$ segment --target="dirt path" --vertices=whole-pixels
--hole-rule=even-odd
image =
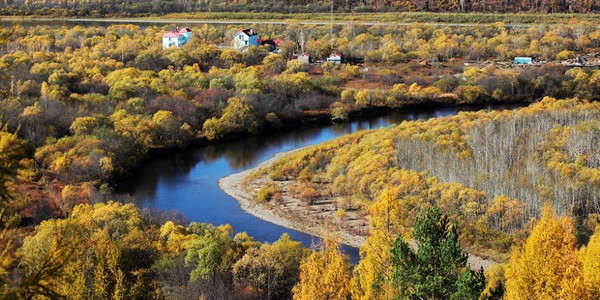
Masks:
[[[244,211],[260,219],[280,226],[292,229],[313,235],[322,237],[324,229],[322,225],[315,222],[312,226],[295,221],[288,215],[283,214],[277,209],[273,209],[254,201],[254,192],[246,190],[243,184],[244,180],[252,173],[262,168],[268,167],[284,156],[304,149],[304,147],[292,150],[275,154],[273,157],[261,163],[255,167],[220,179],[217,183],[221,189],[236,200]],[[334,233],[339,237],[342,243],[354,247],[359,247],[365,242],[366,236],[363,235],[353,234],[341,229],[333,229]],[[474,255],[469,255],[468,261],[473,269],[488,268],[497,262]],[[409,241],[411,247],[416,248],[415,241]]]

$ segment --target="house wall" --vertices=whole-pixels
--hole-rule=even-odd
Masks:
[[[249,37],[249,40],[248,45],[251,46],[259,46],[258,39],[258,35],[254,35],[254,36]]]
[[[259,46],[258,39],[258,35],[250,36],[249,36],[242,32],[239,32],[235,37],[233,43],[233,47],[238,50],[240,50],[246,47],[253,46]]]
[[[186,42],[189,42],[191,40],[192,36],[192,32],[185,32],[183,33],[182,33],[185,37],[186,38]]]
[[[187,43],[187,39],[183,36],[179,37],[163,37],[163,50],[172,46],[179,47]]]
[[[246,47],[248,39],[248,36],[241,32],[235,36],[233,45],[235,49],[239,50],[243,48],[244,47]]]
[[[298,60],[303,62],[306,63],[310,63],[310,57],[308,56],[298,56]]]

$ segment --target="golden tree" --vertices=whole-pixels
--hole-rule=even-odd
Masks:
[[[533,229],[525,244],[513,252],[506,269],[506,299],[549,299],[557,297],[568,299],[582,299],[585,295],[585,290],[581,278],[581,265],[578,259],[573,230],[573,223],[571,219],[566,217],[560,218],[556,216],[550,205],[546,203],[541,218]]]
[[[346,299],[349,294],[351,274],[350,269],[350,265],[346,258],[339,250],[339,243],[335,238],[327,237],[323,242],[320,250],[313,252],[310,256],[303,260],[300,266],[300,282],[293,288],[294,298],[296,300],[337,299]]]
[[[600,226],[595,231],[587,245],[580,250],[580,258],[582,265],[582,275],[588,296],[593,299],[600,299]]]
[[[389,298],[393,293],[392,286],[388,283],[391,276],[390,251],[388,250],[392,247],[395,236],[400,232],[402,225],[399,219],[400,202],[398,199],[400,189],[396,187],[384,190],[378,201],[371,205],[370,210],[370,223],[371,233],[360,249],[361,260],[356,268],[352,282],[352,297],[355,299],[382,299]]]

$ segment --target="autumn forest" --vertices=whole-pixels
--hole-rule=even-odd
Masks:
[[[0,2],[1,16],[110,17],[221,18],[221,13],[265,21],[242,25],[227,22],[190,25],[191,39],[180,45],[164,45],[170,34],[182,39],[177,23],[55,23],[30,19],[1,20],[0,32],[0,299],[596,299],[600,298],[600,35],[595,13],[600,7],[593,1],[341,1],[334,10],[336,22],[321,24],[302,14],[329,13],[328,1],[30,1]],[[211,162],[209,152],[229,147],[245,162],[225,166],[214,153],[215,177],[195,177],[193,197],[232,203],[241,212],[231,211],[231,222],[217,222],[196,217],[189,210],[212,210],[200,205],[181,210],[146,204],[121,186],[141,184],[130,180],[155,169],[155,185],[177,189],[176,172],[193,174],[195,166]],[[277,237],[251,236],[244,227],[231,226],[238,213],[277,226]],[[235,39],[242,32],[256,32],[262,44],[238,48]],[[186,170],[182,153],[204,153]],[[399,11],[425,22],[402,24],[397,21]],[[394,113],[406,113],[399,122],[374,123]],[[259,151],[235,142],[265,140]],[[156,162],[172,164],[169,170],[144,168]],[[304,137],[301,133],[317,129],[330,135]],[[550,12],[548,23],[529,18]],[[219,198],[211,198],[210,187],[219,188]],[[378,16],[390,23],[363,21]],[[176,203],[181,194],[172,193],[167,200]],[[267,146],[279,143],[276,157]],[[298,133],[284,143],[280,135]],[[161,197],[159,187],[147,197]],[[297,14],[297,21],[278,14]],[[244,151],[263,152],[247,158]]]

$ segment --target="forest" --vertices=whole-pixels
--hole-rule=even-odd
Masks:
[[[0,29],[0,295],[9,298],[69,298],[344,299],[370,299],[402,297],[471,299],[480,297],[517,299],[526,292],[533,298],[562,294],[566,298],[593,299],[600,295],[600,235],[598,231],[600,160],[598,149],[600,72],[589,67],[566,67],[562,62],[599,51],[600,31],[591,23],[574,20],[560,26],[517,27],[501,23],[472,27],[455,27],[414,24],[406,26],[335,25],[331,34],[329,26],[303,25],[292,21],[285,25],[255,24],[262,39],[280,39],[279,53],[271,54],[263,47],[252,47],[241,52],[228,47],[238,27],[231,25],[203,25],[193,28],[193,41],[180,48],[162,49],[161,36],[172,27],[123,25],[58,27],[18,24]],[[370,216],[368,233],[359,264],[354,266],[340,250],[340,240],[326,235],[324,242],[309,249],[285,235],[274,243],[262,243],[227,226],[189,222],[180,214],[136,207],[130,197],[115,194],[112,185],[152,157],[210,143],[321,122],[341,122],[360,115],[403,108],[537,102],[528,107],[511,111],[471,112],[452,117],[402,123],[393,128],[350,135],[287,157],[265,172],[272,181],[293,181],[308,206],[322,193],[341,198],[340,209]],[[333,50],[342,54],[349,63],[304,63],[293,58],[300,50],[311,53],[315,61],[324,60]],[[467,262],[467,252],[489,257],[502,263],[485,271],[471,269]],[[508,67],[493,62],[510,62],[514,56],[534,56],[548,63],[526,67]],[[547,265],[548,273],[525,272],[540,264]],[[65,2],[63,9],[77,9],[78,2]],[[265,194],[262,202],[270,202],[277,190]],[[103,1],[85,4],[103,6]]]
[[[533,267],[514,266],[517,256],[526,254],[517,249],[524,241],[528,244],[535,234],[541,234],[542,243],[557,242],[560,247],[576,249],[589,243],[590,237],[599,225],[600,168],[598,147],[600,108],[599,103],[575,99],[565,100],[547,99],[518,110],[463,112],[453,117],[436,118],[425,121],[408,121],[391,128],[356,133],[288,155],[269,167],[257,171],[268,175],[273,183],[284,182],[284,186],[272,184],[271,196],[256,200],[269,204],[281,197],[278,193],[290,193],[306,206],[319,205],[320,198],[333,198],[339,212],[358,211],[369,217],[369,234],[361,249],[361,260],[356,269],[360,291],[369,300],[382,291],[372,291],[369,286],[382,271],[391,276],[393,257],[380,255],[382,250],[394,246],[394,237],[416,237],[420,213],[432,207],[439,209],[456,227],[457,240],[471,253],[479,254],[507,264],[497,266],[507,272],[504,278],[494,278],[495,282],[510,282],[509,270],[522,272]],[[558,218],[556,212],[564,217],[555,226],[569,236],[555,236],[536,227],[536,219]],[[519,264],[536,264],[521,256]],[[529,256],[539,250],[524,246]],[[540,297],[539,291],[530,293],[532,298]],[[322,222],[336,223],[333,218]],[[545,290],[546,295],[559,295]],[[524,295],[517,291],[513,297]]]
[[[293,43],[283,44],[281,54],[268,54],[256,47],[243,52],[216,47],[228,42],[235,29],[230,26],[202,26],[195,40],[181,48],[160,50],[160,28],[123,25],[92,27],[55,28],[39,26],[2,29],[4,40],[0,60],[2,95],[0,114],[8,129],[26,140],[34,154],[33,167],[44,180],[43,188],[51,194],[24,215],[26,220],[39,222],[51,214],[67,213],[77,204],[83,202],[95,203],[112,198],[109,181],[128,172],[154,153],[235,137],[322,120],[342,120],[369,109],[429,105],[483,104],[493,102],[520,102],[550,96],[560,98],[569,95],[596,100],[600,73],[581,68],[567,68],[558,63],[532,68],[509,69],[493,66],[463,66],[461,57],[502,60],[535,49],[537,55],[554,60],[553,53],[571,58],[577,53],[596,49],[600,42],[600,31],[574,23],[560,28],[532,28],[515,32],[500,24],[478,28],[438,28],[426,25],[394,28],[343,26],[330,39],[327,27],[290,25],[282,35],[274,34],[263,37],[291,40],[306,36],[306,50],[324,58],[334,47],[348,57],[364,56],[370,69],[366,71],[357,65],[309,64],[289,59],[297,46]],[[439,64],[422,66],[417,62],[421,56],[440,60]],[[276,32],[279,27],[265,25],[256,29],[264,32]]]
[[[124,1],[118,2],[105,0],[87,1],[73,1],[53,0],[49,1],[31,0],[5,0],[0,3],[0,15],[33,15],[74,16],[98,16],[103,17],[107,15],[120,16],[161,15],[166,13],[189,12],[227,12],[302,13],[330,12],[332,1],[284,0],[286,1],[246,0],[191,1],[167,0]],[[366,13],[375,12],[471,12],[514,13],[584,13],[597,12],[600,7],[597,2],[589,0],[510,0],[496,1],[482,0],[478,1],[470,0],[406,0],[386,1],[364,0],[344,0],[342,1],[333,1],[335,11],[340,12]]]

